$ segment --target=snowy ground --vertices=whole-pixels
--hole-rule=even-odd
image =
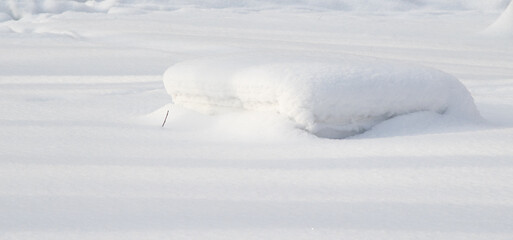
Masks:
[[[508,34],[490,36],[480,33],[499,16],[502,7],[482,9],[477,4],[465,9],[445,8],[441,0],[436,7],[395,11],[348,11],[341,9],[333,11],[305,6],[196,8],[182,6],[158,8],[148,3],[146,7],[126,5],[92,7],[68,13],[53,7],[52,13],[26,14],[17,21],[10,20],[12,13],[0,16],[0,239],[511,239],[513,234],[513,46]],[[431,113],[419,113],[396,118],[378,125],[366,133],[345,140],[333,140],[318,138],[298,129],[281,116],[259,112],[236,112],[213,116],[205,115],[173,105],[164,88],[161,76],[169,66],[182,61],[201,57],[254,52],[339,55],[350,54],[408,61],[443,70],[459,78],[470,91],[485,122],[469,124],[449,121]],[[165,128],[160,128],[167,109],[171,112]]]

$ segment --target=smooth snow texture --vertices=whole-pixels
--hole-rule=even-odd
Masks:
[[[321,137],[342,138],[362,132],[380,122],[399,115],[421,111],[429,111],[454,115],[458,117],[474,119],[478,115],[472,98],[464,86],[456,79],[450,75],[437,70],[405,63],[350,56],[335,58],[304,56],[250,55],[244,56],[218,57],[182,62],[171,67],[165,72],[164,81],[167,92],[172,96],[174,103],[208,112],[215,112],[226,109],[270,110],[282,114],[295,121],[300,127]]]
[[[467,10],[471,9],[478,10],[487,10],[499,8],[504,5],[504,0],[489,0],[485,2],[478,0],[454,0],[450,1],[440,0],[395,0],[391,1],[377,0],[288,0],[284,1],[268,0],[151,0],[156,5],[187,6],[191,6],[209,8],[224,8],[243,7],[247,8],[262,7],[297,7],[309,9],[323,9],[336,10],[359,11],[400,11],[426,9],[451,10]],[[121,3],[128,4],[138,2],[133,0],[120,0]]]
[[[486,33],[493,35],[500,36],[513,36],[513,2],[512,0],[506,9],[496,21],[487,29],[486,28]]]

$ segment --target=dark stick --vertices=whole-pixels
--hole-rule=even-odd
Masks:
[[[162,125],[163,128],[165,124],[169,113],[169,110],[168,110],[165,117],[164,121]]]

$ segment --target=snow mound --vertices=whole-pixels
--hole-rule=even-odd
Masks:
[[[470,93],[456,78],[437,70],[405,63],[350,56],[341,58],[263,55],[252,55],[210,58],[186,61],[170,67],[164,74],[164,83],[167,91],[172,97],[174,103],[180,105],[207,113],[216,113],[224,111],[245,109],[277,112],[293,120],[301,128],[321,137],[334,138],[342,138],[363,132],[378,123],[398,115],[422,111],[429,111],[468,119],[476,118],[478,114]]]

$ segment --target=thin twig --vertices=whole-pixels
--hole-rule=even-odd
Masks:
[[[169,113],[169,109],[166,114],[165,118],[163,122],[162,126],[163,128],[165,124]]]

